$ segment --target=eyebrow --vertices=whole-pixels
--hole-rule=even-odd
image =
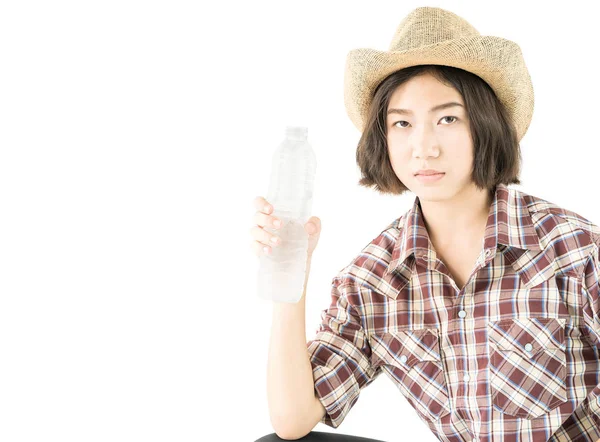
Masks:
[[[429,113],[432,113],[439,110],[457,106],[461,107],[465,107],[461,104],[457,102],[447,102],[449,103],[445,103],[435,106],[430,109]],[[411,110],[398,108],[392,108],[388,109],[387,115],[394,114],[410,114],[414,113]]]

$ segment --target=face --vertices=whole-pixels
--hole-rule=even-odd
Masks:
[[[453,88],[445,85],[430,74],[424,74],[413,78],[398,87],[391,96],[386,122],[388,152],[393,170],[404,185],[422,200],[442,201],[450,199],[468,189],[472,190],[476,186],[471,178],[473,163],[473,146],[467,113],[460,93]],[[424,178],[415,175],[420,169],[433,169],[444,173],[439,177]],[[454,101],[461,105],[435,109],[435,107]],[[392,109],[404,109],[397,113]]]

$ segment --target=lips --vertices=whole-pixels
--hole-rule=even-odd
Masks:
[[[445,175],[445,173],[434,173],[426,172],[428,173],[414,175],[416,179],[423,183],[433,183],[442,180]]]
[[[428,169],[420,169],[414,174],[415,176],[424,175],[426,176],[433,175],[443,174],[444,173],[440,171],[435,169],[431,169],[427,168]]]

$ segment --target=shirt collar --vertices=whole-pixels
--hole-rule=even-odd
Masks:
[[[494,197],[490,207],[485,230],[482,253],[476,263],[481,268],[494,258],[499,249],[505,254],[505,262],[511,265],[521,279],[524,286],[532,287],[554,275],[554,253],[551,247],[542,247],[522,192],[508,187],[504,184],[498,184],[494,190]],[[399,291],[411,280],[417,261],[430,269],[435,269],[439,264],[425,226],[418,195],[411,209],[399,219],[396,227],[400,233],[394,246],[391,260],[385,271],[379,288],[388,288],[384,292],[395,299]],[[410,256],[414,256],[414,260],[408,260]]]

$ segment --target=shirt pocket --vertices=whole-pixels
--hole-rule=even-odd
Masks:
[[[383,366],[384,370],[390,374],[392,379],[417,412],[427,420],[436,421],[450,412],[450,404],[449,395],[440,353],[438,334],[438,329],[427,328],[370,334],[371,356],[371,363],[373,367]]]
[[[488,322],[488,333],[490,348],[490,361],[489,359],[491,397],[494,408],[507,415],[528,419],[534,419],[556,408],[567,401],[565,338],[565,318],[538,318],[530,317]]]

